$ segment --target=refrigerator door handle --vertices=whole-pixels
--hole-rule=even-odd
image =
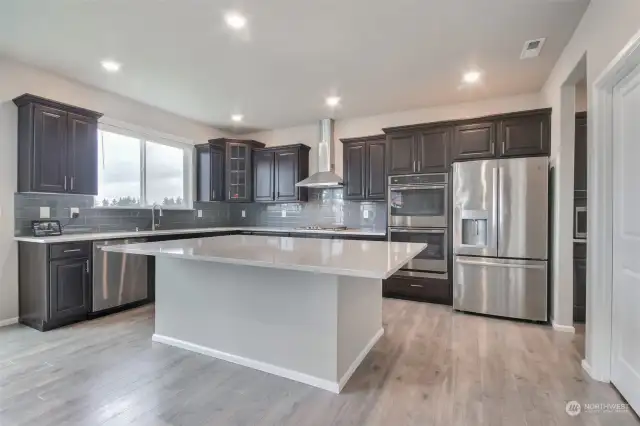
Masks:
[[[492,213],[491,217],[492,221],[491,226],[491,236],[490,247],[497,250],[498,246],[498,212],[499,206],[498,202],[499,192],[498,188],[500,176],[499,171],[499,166],[495,166],[492,171],[493,185]]]
[[[478,266],[499,267],[519,269],[545,269],[547,265],[541,264],[523,264],[501,263],[487,261],[473,260],[465,260],[457,259],[456,262],[460,264]]]

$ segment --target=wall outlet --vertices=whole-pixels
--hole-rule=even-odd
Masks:
[[[78,207],[71,207],[70,210],[70,218],[75,218],[79,217],[80,212]]]
[[[241,216],[242,218],[246,218],[246,211],[244,210],[241,211]]]
[[[197,210],[197,216],[198,218],[202,218],[203,216],[203,211],[201,210]]]
[[[363,210],[363,218],[368,219],[369,217],[369,210]]]
[[[50,207],[46,206],[41,206],[40,209],[40,219],[49,219],[50,217]]]
[[[287,210],[282,210],[281,213],[281,217],[285,217],[287,216],[286,211]]]

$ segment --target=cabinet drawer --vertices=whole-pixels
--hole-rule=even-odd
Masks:
[[[78,243],[70,243],[52,244],[50,247],[50,259],[55,259],[75,257],[90,257],[91,251],[91,244],[87,242],[80,242]]]
[[[402,278],[395,276],[383,281],[383,296],[388,297],[396,297],[441,304],[451,305],[451,288],[449,279],[421,278]]]

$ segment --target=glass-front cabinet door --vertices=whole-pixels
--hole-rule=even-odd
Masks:
[[[250,186],[251,176],[251,146],[241,143],[229,142],[227,148],[227,174],[228,200],[233,201],[243,201],[247,202],[251,201],[251,190]]]

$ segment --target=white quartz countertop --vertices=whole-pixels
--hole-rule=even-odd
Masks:
[[[192,260],[282,269],[347,276],[381,279],[386,279],[426,248],[428,244],[418,243],[409,243],[329,239],[313,239],[267,236],[229,235],[224,236],[123,245],[107,246],[102,249],[106,251],[174,258]]]
[[[368,236],[377,237],[387,235],[384,231],[377,232],[354,229],[350,229],[342,231],[306,230],[291,228],[261,227],[214,227],[210,228],[203,228],[181,229],[146,231],[127,231],[92,233],[86,233],[64,234],[60,236],[41,237],[25,236],[18,236],[14,237],[15,241],[39,243],[56,243],[80,241],[87,241],[159,236],[168,235],[182,235],[202,233],[219,233],[239,231],[260,232],[271,232],[337,235],[354,236]]]

